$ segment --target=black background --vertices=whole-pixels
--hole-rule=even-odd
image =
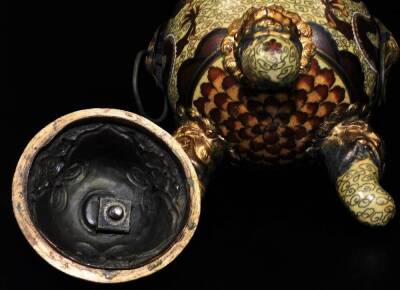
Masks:
[[[372,289],[377,290],[398,289],[400,284],[400,215],[386,228],[374,229],[358,224],[342,206],[323,167],[312,167],[292,169],[282,172],[258,171],[224,166],[218,171],[203,203],[201,221],[193,240],[181,255],[165,269],[147,278],[121,285],[112,285],[113,289],[226,289],[242,285],[249,289],[301,289]],[[59,116],[79,109],[95,107],[111,107],[134,111],[130,80],[135,52],[147,46],[157,26],[168,18],[175,1],[114,1],[74,0],[64,1],[44,0],[32,1],[24,0],[9,2],[8,13],[3,17],[9,38],[5,40],[8,52],[5,59],[7,69],[5,81],[7,89],[1,96],[0,197],[0,289],[111,289],[106,285],[97,285],[72,278],[52,268],[34,252],[23,237],[13,217],[11,205],[11,184],[13,172],[19,157],[27,143],[39,130]],[[388,101],[384,108],[376,111],[373,125],[387,143],[387,169],[382,183],[400,205],[399,160],[399,105],[397,84],[400,80],[400,64],[393,69],[389,80]],[[400,8],[393,7],[396,1],[365,1],[373,14],[381,19],[400,40]],[[150,83],[144,80],[147,104],[152,104],[154,113],[160,108],[159,94],[151,89]],[[163,125],[171,130],[171,121]]]

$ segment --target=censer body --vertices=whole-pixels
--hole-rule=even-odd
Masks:
[[[139,112],[147,117],[140,102],[137,75],[144,55],[147,70],[166,97],[162,118],[170,107],[177,122],[177,129],[171,135],[143,116],[124,111],[111,109],[94,109],[75,112],[56,120],[36,135],[28,145],[18,164],[13,183],[13,207],[18,223],[27,240],[42,257],[57,269],[76,277],[100,283],[116,283],[134,280],[154,273],[172,262],[189,242],[199,222],[201,197],[205,194],[209,180],[222,162],[255,165],[261,170],[318,159],[324,163],[342,201],[358,221],[371,226],[385,226],[395,215],[395,201],[379,184],[384,165],[384,152],[381,139],[372,129],[369,123],[370,115],[376,107],[384,103],[386,80],[389,70],[399,57],[399,48],[393,36],[379,20],[373,17],[360,0],[181,0],[168,21],[157,30],[147,50],[139,52],[135,66],[133,85]]]
[[[399,52],[396,40],[380,21],[373,17],[361,1],[339,0],[290,1],[284,0],[267,1],[263,0],[247,1],[181,1],[171,19],[157,31],[148,49],[147,68],[167,95],[171,106],[181,124],[175,136],[184,145],[205,184],[223,152],[227,152],[233,160],[268,167],[277,167],[302,161],[307,157],[323,159],[343,201],[360,221],[372,225],[384,225],[393,217],[395,209],[393,199],[377,184],[383,164],[383,151],[380,138],[375,134],[368,123],[370,115],[375,107],[384,101],[387,72],[398,57]],[[373,187],[351,179],[360,174],[367,180],[374,179]]]

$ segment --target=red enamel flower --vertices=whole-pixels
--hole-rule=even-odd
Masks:
[[[271,39],[271,40],[265,43],[265,51],[272,53],[270,54],[281,53],[282,51],[282,44],[277,41],[275,40],[277,39]]]

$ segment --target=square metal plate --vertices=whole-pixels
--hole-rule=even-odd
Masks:
[[[130,200],[125,200],[121,199],[100,197],[99,202],[99,211],[97,227],[98,231],[106,232],[123,233],[129,233],[130,229],[131,209],[132,204]],[[123,213],[117,218],[111,214],[112,209],[117,209],[117,213]]]

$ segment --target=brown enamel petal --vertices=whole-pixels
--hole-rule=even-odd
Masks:
[[[237,131],[245,127],[243,125],[239,120],[231,118],[228,118],[224,123],[224,124],[229,130],[233,131]]]
[[[295,104],[291,101],[287,101],[283,103],[282,103],[279,109],[279,114],[292,114],[295,110]]]
[[[288,138],[288,139],[280,143],[281,147],[283,148],[290,149],[294,149],[296,147],[296,143],[295,142],[292,138]]]
[[[240,94],[240,88],[237,84],[236,86],[233,86],[226,90],[226,92],[231,99],[233,100],[237,100],[241,99]]]
[[[215,67],[210,67],[208,71],[208,80],[212,83],[217,79],[221,77],[224,77],[225,79],[225,74],[223,70],[221,68]]]
[[[273,122],[266,127],[265,130],[266,131],[273,132],[277,131],[277,130],[279,126],[279,123],[278,125],[276,121],[275,123],[275,119],[274,122]]]
[[[311,64],[310,69],[307,74],[313,76],[313,77],[317,76],[318,72],[319,74],[320,68],[318,62],[316,59],[313,59]]]
[[[245,128],[240,129],[239,133],[239,137],[242,139],[246,140],[250,140],[256,137],[256,133],[255,135],[252,131],[252,128],[247,127]]]
[[[239,84],[238,84],[234,78],[230,77],[226,77],[223,81],[222,86],[223,88],[231,99],[235,100],[239,100],[240,88]]]
[[[280,145],[288,141],[290,139],[285,137],[280,137],[278,141],[280,142],[278,142]]]
[[[281,147],[277,144],[274,145],[267,145],[265,148],[265,150],[269,153],[273,155],[278,155],[280,151]]]
[[[279,140],[279,135],[274,132],[266,132],[263,136],[263,138],[265,142],[265,144],[271,145],[276,144]]]
[[[264,141],[262,136],[259,136],[257,137],[251,141],[250,145],[252,150],[257,151],[261,151],[264,147],[265,146]]]
[[[263,109],[263,104],[260,102],[252,100],[250,100],[247,102],[247,106],[250,113],[257,114],[263,112],[264,108]]]
[[[258,121],[259,119],[259,124],[263,126],[267,126],[271,124],[273,120],[273,118],[266,112],[261,112],[261,113],[257,115]]]
[[[247,160],[249,160],[257,164],[262,164],[262,163],[264,159],[263,152],[263,148],[259,149],[257,144],[251,142],[250,145],[250,150],[246,155]]]
[[[282,148],[279,153],[280,156],[284,158],[290,158],[294,154],[291,150],[286,148]]]
[[[277,159],[276,155],[274,155],[268,152],[264,149],[265,150],[262,150],[263,157],[267,160],[270,160],[271,162],[271,158],[272,159],[276,160]]]
[[[213,122],[217,124],[220,124],[229,118],[229,116],[226,112],[219,110],[221,109],[215,108],[210,111],[210,116]]]
[[[216,107],[215,103],[210,101],[209,102],[205,102],[204,107],[204,111],[207,117],[208,116],[209,116],[211,111],[215,109]]]
[[[236,145],[235,148],[238,152],[240,154],[245,153],[249,151],[251,147],[250,146],[250,141],[246,140],[243,140],[243,141],[239,143],[241,144]]]
[[[223,93],[219,93],[214,96],[214,101],[217,107],[221,109],[222,110],[227,111],[228,106],[228,102],[229,98],[227,94]]]
[[[294,129],[294,133],[296,141],[297,140],[299,140],[303,138],[307,135],[307,130],[302,126],[296,126]]]
[[[295,91],[293,94],[293,98],[295,102],[297,110],[304,106],[307,100],[307,92],[303,90],[299,90],[301,91]]]
[[[267,97],[264,101],[264,105],[265,107],[269,106],[274,107],[279,107],[280,103],[278,99],[275,98],[275,96],[271,96],[271,95]]]
[[[275,98],[276,98],[278,102],[283,103],[288,101],[289,100],[289,96],[288,93],[284,92],[279,92],[281,93],[277,93],[275,96]]]
[[[307,114],[300,112],[295,112],[290,118],[290,120],[288,126],[291,127],[295,127],[302,124],[306,121],[307,117]]]
[[[322,69],[319,74],[315,77],[315,86],[322,85],[324,85],[330,88],[335,82],[336,81],[334,73],[332,70],[328,69],[324,68],[326,69]]]
[[[248,152],[246,156],[248,160],[251,160],[253,162],[257,162],[255,163],[261,164],[263,161],[263,155],[261,150],[255,150],[251,147],[254,151],[252,151]]]
[[[222,88],[225,90],[227,90],[233,86],[237,86],[238,84],[236,80],[232,77],[228,76],[229,77],[225,77],[222,83]]]
[[[228,128],[226,126],[222,125],[221,125],[217,128],[219,128],[220,133],[224,139],[225,138],[226,138],[229,132]]]
[[[273,118],[277,115],[278,111],[278,107],[274,105],[270,105],[265,107],[265,111]]]
[[[263,134],[265,130],[265,127],[258,124],[259,125],[257,125],[253,127],[252,128],[252,133],[256,134],[257,135]]]
[[[269,100],[270,96],[270,95],[265,93],[261,93],[256,96],[254,96],[254,100],[257,100],[258,102],[265,103],[268,98]]]
[[[295,132],[292,128],[285,126],[286,127],[280,126],[277,131],[277,132],[279,135],[279,136],[287,138],[292,138],[294,136]]]
[[[217,94],[217,90],[211,85],[213,84],[207,83],[203,83],[200,88],[201,92],[201,94],[209,99],[210,99]]]
[[[344,100],[345,96],[345,91],[342,87],[336,86],[329,92],[329,94],[327,100],[328,101],[337,104],[341,103]]]
[[[281,113],[277,115],[277,117],[276,121],[281,125],[287,125],[290,121],[291,114]]]
[[[258,122],[257,118],[253,115],[250,113],[245,113],[240,115],[239,115],[238,119],[242,122],[243,125],[251,127],[255,126]]]
[[[229,115],[228,112],[224,111],[222,111],[221,114],[222,118],[222,122],[224,122],[229,119]]]
[[[213,122],[219,124],[222,120],[221,111],[217,108],[215,108],[210,111],[210,116]]]
[[[241,87],[239,85],[238,99],[242,101],[243,102],[245,102],[247,99],[248,98],[247,95],[246,91]]]
[[[247,152],[248,150],[248,148],[247,148],[241,144],[238,144],[233,147],[235,152],[240,155],[241,155]]]
[[[298,157],[299,159],[313,137],[313,133],[333,111],[340,110],[344,113],[349,105],[341,103],[345,100],[346,94],[345,88],[335,85],[336,81],[334,71],[326,68],[321,69],[317,60],[313,59],[308,74],[300,76],[293,91],[285,91],[273,93],[259,93],[244,88],[232,77],[225,74],[223,70],[215,67],[210,68],[208,72],[209,83],[203,83],[200,88],[202,97],[194,101],[194,105],[203,116],[208,117],[215,123],[222,137],[232,144],[237,156],[261,164],[269,163],[273,164],[282,163],[287,163]]]
[[[238,118],[238,116],[247,112],[248,112],[247,108],[246,107],[243,103],[239,102],[230,102],[228,105],[228,111],[231,116],[235,118]]]
[[[241,141],[239,137],[237,132],[233,131],[230,131],[227,136],[226,138],[228,142],[235,143],[239,143]]]
[[[322,123],[323,119],[319,117],[312,117],[304,123],[304,127],[308,130],[306,131],[312,131],[316,129]]]
[[[222,92],[224,91],[222,85],[223,82],[225,78],[225,75],[223,70],[219,68],[215,67],[210,67],[208,73],[208,78],[210,82],[218,92]]]
[[[307,95],[307,102],[314,103],[318,103],[327,98],[329,90],[327,86],[323,85],[317,85],[314,90]]]
[[[295,151],[298,152],[302,152],[306,149],[307,145],[310,140],[309,141],[309,137],[305,137],[300,140],[296,140],[296,147]]]
[[[300,111],[305,113],[309,116],[311,116],[315,114],[317,112],[318,108],[318,103],[306,103],[300,110]]]
[[[324,118],[331,114],[336,107],[336,104],[329,102],[325,102],[321,104],[320,104],[319,108],[316,114],[317,118],[318,117]]]
[[[307,92],[307,93],[311,91],[314,87],[314,77],[309,75],[302,75],[296,84],[296,90],[303,90]]]
[[[197,108],[198,112],[202,115],[206,115],[205,108],[206,103],[207,103],[211,102],[207,99],[205,98],[200,98],[198,99],[193,102],[195,107]]]

